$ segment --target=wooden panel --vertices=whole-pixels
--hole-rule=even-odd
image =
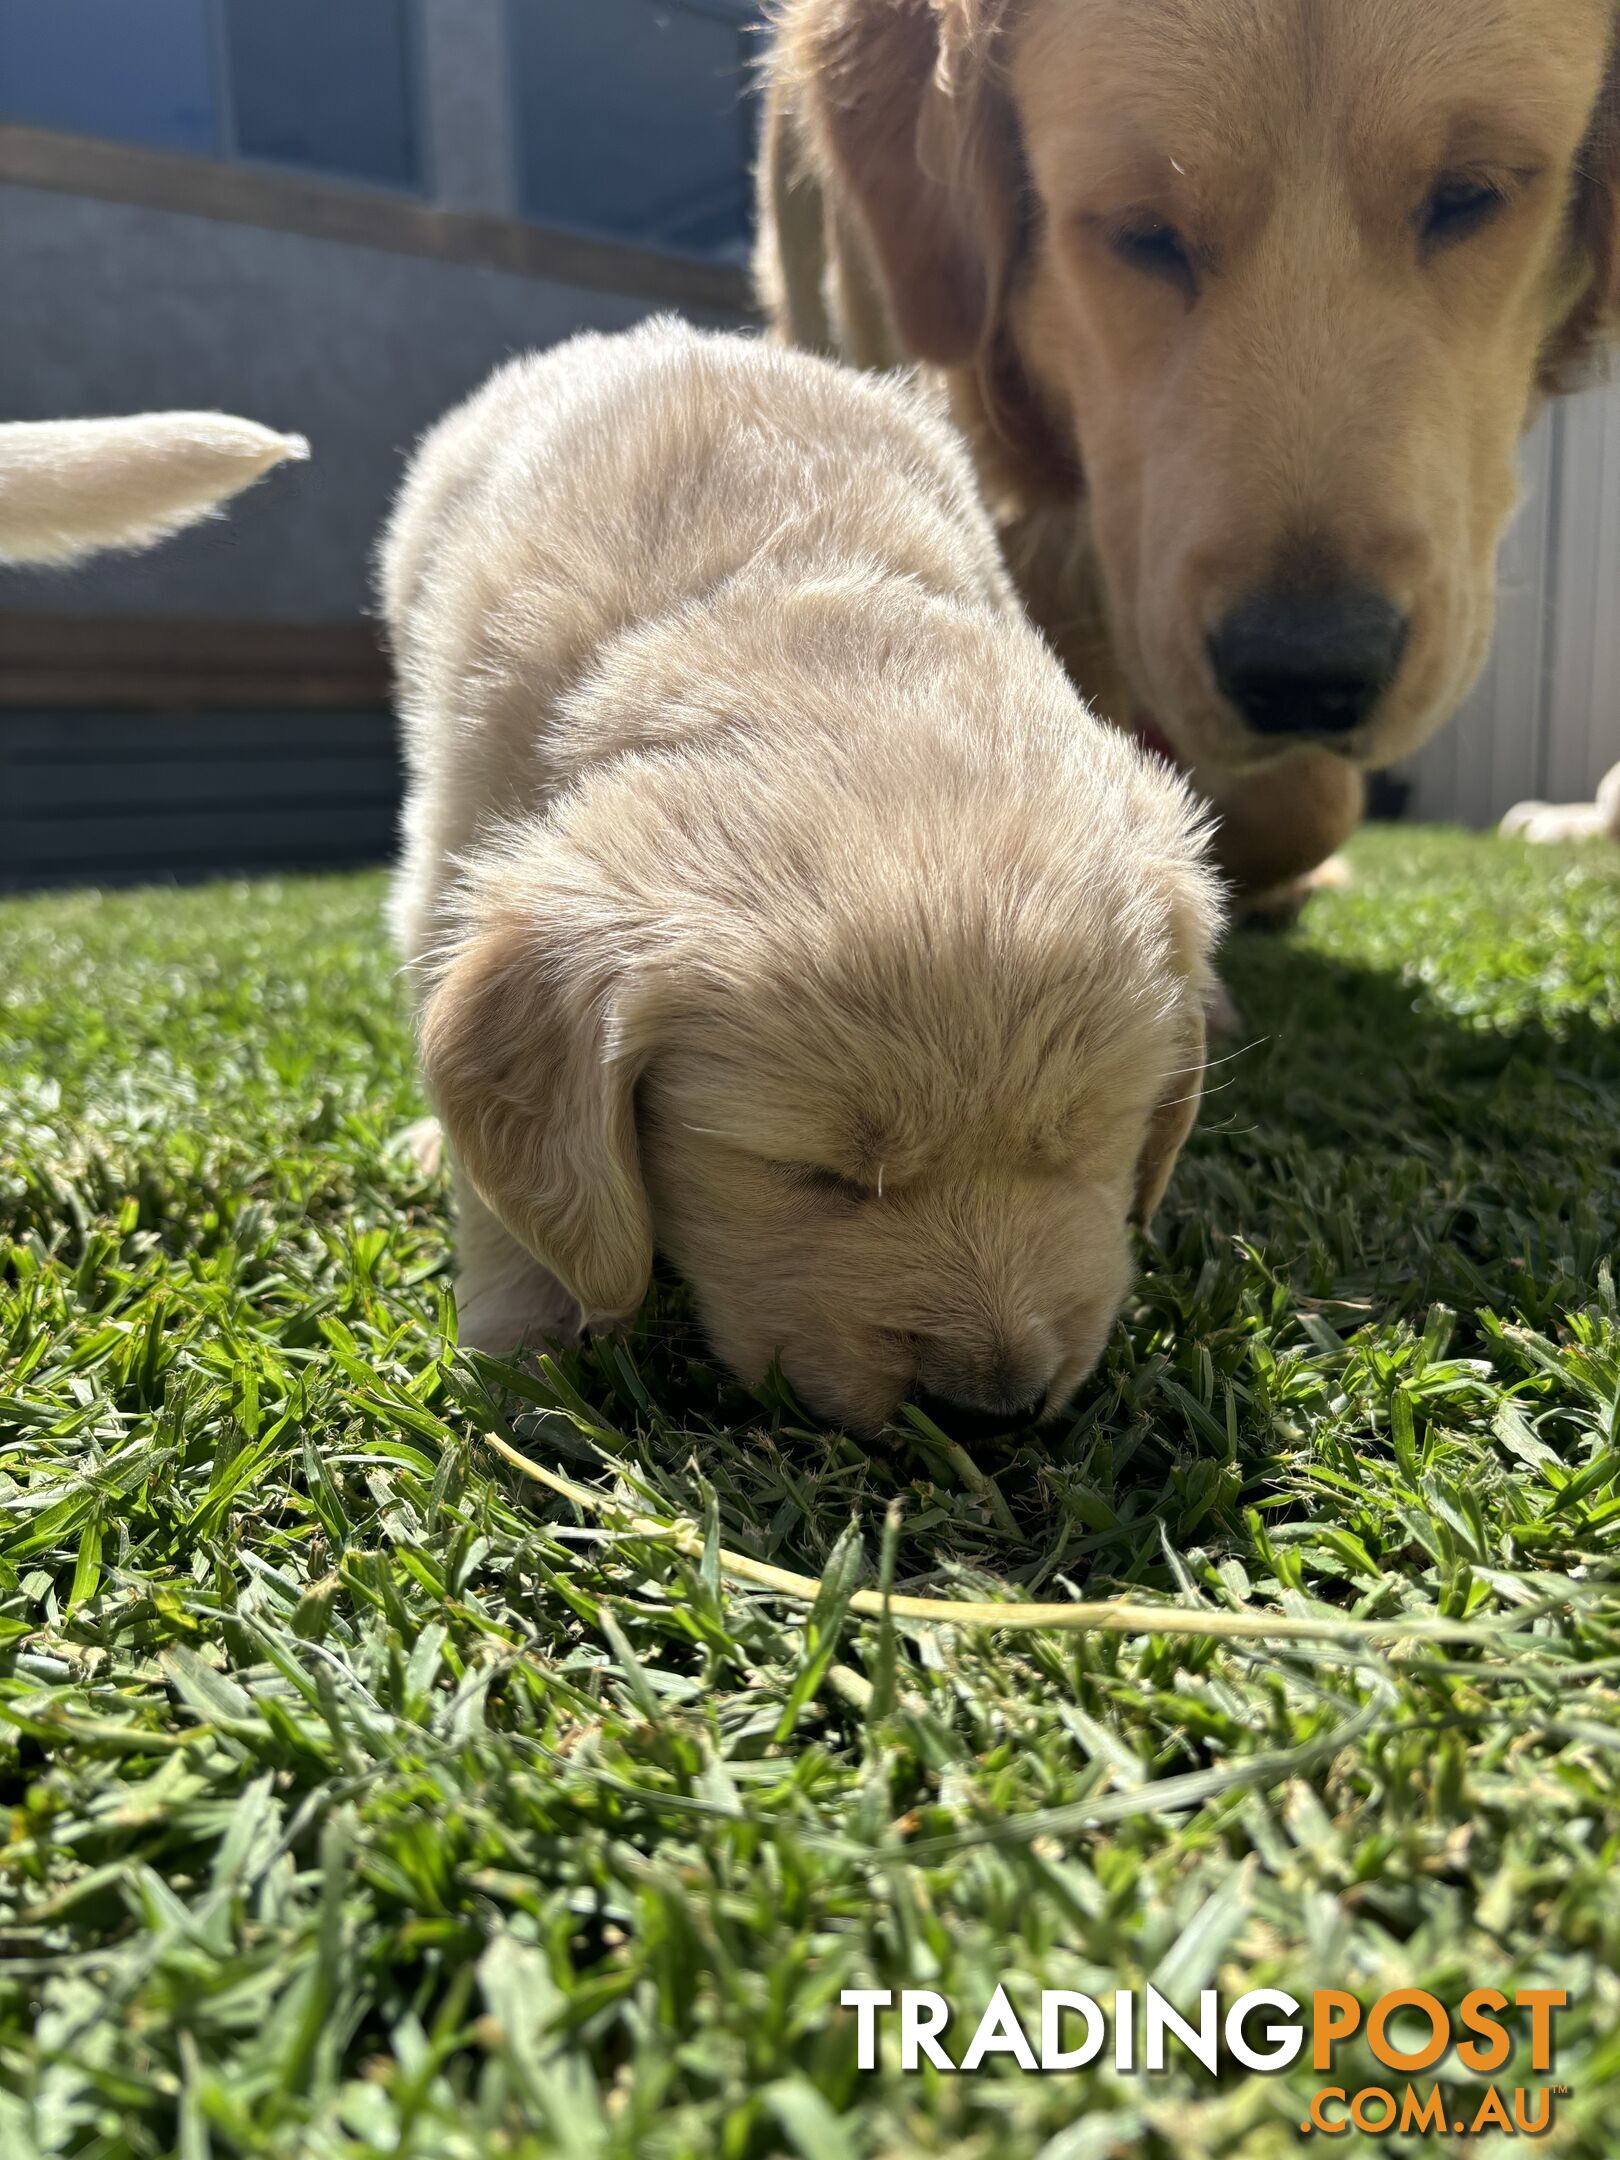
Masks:
[[[71,884],[118,884],[171,877],[232,876],[282,869],[379,863],[393,853],[402,781],[391,715],[385,709],[210,709],[196,714],[0,710],[0,890]]]
[[[134,886],[190,884],[323,872],[330,873],[368,869],[385,859],[386,843],[357,851],[351,833],[334,843],[283,834],[258,847],[239,842],[229,861],[211,850],[193,859],[168,853],[111,857],[100,855],[93,861],[66,860],[30,865],[24,878],[13,875],[10,866],[0,867],[0,893],[32,893],[53,890],[109,890]]]
[[[10,711],[0,708],[0,757],[9,767],[38,762],[150,759],[260,762],[292,757],[311,763],[338,756],[392,756],[395,728],[389,712],[373,709],[218,709],[192,713],[149,713],[127,709]]]
[[[306,624],[253,621],[115,618],[0,612],[0,706],[17,709],[105,707],[183,713],[221,707],[377,708],[390,698],[390,670],[375,629],[367,623]]]
[[[392,803],[398,794],[398,768],[390,758],[331,756],[299,761],[284,748],[276,758],[165,757],[137,759],[113,753],[104,760],[88,760],[79,745],[74,759],[20,761],[6,767],[7,810],[18,817],[140,815],[162,808],[201,805],[225,811],[239,804],[267,805],[280,800],[321,802],[329,804]]]
[[[0,181],[461,264],[481,266],[579,288],[643,298],[659,304],[743,316],[753,307],[747,274],[740,266],[683,259],[496,216],[450,211],[363,186],[308,179],[248,166],[0,122]]]
[[[180,809],[126,818],[31,819],[22,830],[22,861],[39,866],[80,865],[91,882],[102,865],[126,866],[138,860],[159,871],[173,863],[213,865],[222,876],[230,874],[247,854],[296,864],[311,847],[327,858],[337,853],[354,862],[381,859],[392,842],[396,815],[391,803],[356,806],[287,801],[267,806]]]

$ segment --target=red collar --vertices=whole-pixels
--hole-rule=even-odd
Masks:
[[[1142,747],[1156,753],[1178,771],[1186,769],[1184,760],[1150,715],[1138,711],[1132,726],[1134,737]]]

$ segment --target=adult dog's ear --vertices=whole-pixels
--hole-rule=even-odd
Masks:
[[[1182,1148],[1198,1117],[1207,1051],[1207,1030],[1202,1001],[1194,996],[1187,1001],[1177,1041],[1179,1054],[1162,1096],[1152,1115],[1137,1166],[1132,1219],[1144,1229],[1151,1221],[1163,1199]]]
[[[1620,33],[1618,29],[1611,51],[1604,86],[1577,163],[1577,185],[1571,214],[1572,276],[1576,283],[1573,305],[1555,331],[1542,358],[1542,388],[1553,393],[1581,387],[1590,379],[1599,350],[1620,332]]]
[[[896,330],[908,356],[940,365],[957,365],[980,355],[996,320],[1022,214],[1023,173],[1014,114],[995,77],[994,41],[1006,0],[799,0],[782,18],[780,64],[798,82],[802,109],[853,199],[882,278]]]
[[[425,1073],[455,1154],[481,1197],[511,1233],[553,1273],[592,1319],[628,1316],[645,1295],[653,1257],[652,1221],[639,1163],[633,1094],[643,1061],[630,1026],[632,991],[601,927],[567,938],[551,935],[530,909],[487,912],[433,987],[420,1020],[420,1049]]]

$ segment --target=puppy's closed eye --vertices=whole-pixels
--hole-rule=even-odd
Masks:
[[[1130,216],[1106,231],[1106,242],[1115,256],[1129,267],[1173,286],[1190,302],[1198,298],[1200,271],[1198,252],[1179,230],[1162,217],[1150,213]]]

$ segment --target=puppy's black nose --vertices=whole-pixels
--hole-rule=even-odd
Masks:
[[[1408,635],[1408,619],[1383,595],[1371,589],[1339,587],[1326,591],[1267,591],[1244,601],[1219,624],[1207,642],[1217,686],[1253,731],[1267,737],[1341,737],[1365,722],[1396,678]]]

